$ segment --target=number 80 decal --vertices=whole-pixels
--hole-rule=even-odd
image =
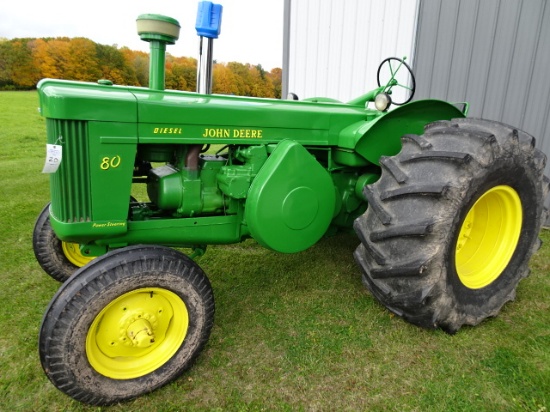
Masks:
[[[111,168],[116,168],[120,165],[121,161],[121,157],[118,155],[111,157],[103,157],[101,162],[100,167],[103,170],[107,170]]]

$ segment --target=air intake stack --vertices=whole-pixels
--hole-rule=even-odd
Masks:
[[[179,37],[180,26],[177,20],[166,16],[155,14],[143,14],[138,17],[136,21],[138,34],[141,39],[150,43],[149,83],[150,88],[156,90],[165,90],[165,59],[166,45],[173,45]]]

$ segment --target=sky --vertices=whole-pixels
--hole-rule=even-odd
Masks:
[[[195,28],[199,0],[96,0],[89,2],[83,2],[72,0],[11,0],[2,2],[0,9],[0,38],[12,39],[19,37],[86,37],[97,43],[107,45],[126,46],[133,50],[149,51],[149,44],[140,40],[136,30],[136,19],[139,15],[149,13],[160,14],[174,18],[179,21],[181,27],[179,40],[173,45],[167,46],[167,52],[177,57],[198,57],[199,40]],[[214,0],[213,3],[223,5],[221,32],[219,38],[214,41],[213,58],[219,62],[237,61],[242,63],[261,64],[266,71],[276,67],[282,67],[283,39],[283,0]]]

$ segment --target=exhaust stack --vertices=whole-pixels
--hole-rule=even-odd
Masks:
[[[200,1],[198,8],[197,17],[195,29],[200,37],[199,52],[199,57],[197,67],[197,92],[203,94],[212,94],[212,88],[213,54],[213,40],[218,38],[221,30],[222,6],[208,1]]]

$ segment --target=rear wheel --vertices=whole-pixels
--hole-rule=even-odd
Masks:
[[[33,235],[33,249],[37,260],[40,265],[47,274],[56,280],[62,282],[66,281],[76,270],[90,262],[94,258],[83,255],[78,244],[61,241],[55,234],[50,224],[49,217],[49,202],[43,209],[39,215],[35,224]]]
[[[541,243],[537,236],[547,215],[543,202],[548,193],[549,181],[543,174],[546,156],[534,147],[534,138],[511,127],[496,122],[468,119],[459,119],[429,124],[423,136],[409,135],[402,137],[403,148],[397,156],[381,159],[382,175],[379,181],[364,190],[370,205],[367,212],[355,221],[355,228],[362,241],[355,253],[355,258],[362,268],[364,284],[390,310],[414,324],[429,328],[440,327],[451,334],[464,325],[475,325],[488,317],[496,315],[505,303],[515,298],[516,288],[520,280],[529,274],[528,262]]]
[[[79,401],[96,405],[106,405],[133,398],[162,386],[176,378],[192,364],[208,340],[214,318],[214,301],[210,283],[198,265],[180,252],[162,246],[133,246],[108,252],[77,272],[60,288],[47,309],[40,329],[39,348],[42,365],[48,377],[57,388]]]

